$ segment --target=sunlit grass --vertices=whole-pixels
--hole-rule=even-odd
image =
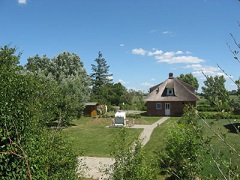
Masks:
[[[74,126],[69,127],[63,131],[68,135],[68,140],[72,142],[73,146],[73,148],[78,155],[102,157],[110,157],[111,150],[111,146],[114,140],[114,139],[121,129],[122,128],[110,128],[108,127],[112,122],[111,118],[84,118],[82,119],[73,121]],[[128,138],[130,142],[135,140],[140,134],[142,130],[140,129],[128,129],[127,127],[128,135],[127,139]]]

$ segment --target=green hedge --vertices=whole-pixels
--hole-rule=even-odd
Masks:
[[[240,114],[232,114],[219,112],[217,113],[203,112],[199,112],[200,117],[204,118],[205,119],[240,119]]]

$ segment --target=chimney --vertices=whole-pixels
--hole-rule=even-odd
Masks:
[[[174,77],[173,78],[173,73],[169,73],[169,79],[173,79]]]

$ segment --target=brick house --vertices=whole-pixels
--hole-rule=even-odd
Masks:
[[[195,106],[196,106],[196,102],[200,98],[196,96],[194,87],[178,79],[173,77],[173,73],[169,73],[169,78],[163,82],[150,88],[150,92],[149,93],[145,99],[147,106],[147,114],[151,116],[151,115],[156,116],[180,116],[183,114],[183,110],[185,105],[188,104]]]

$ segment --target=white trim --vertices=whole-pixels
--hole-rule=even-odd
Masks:
[[[169,96],[174,95],[174,93],[173,88],[167,88],[167,95]]]

